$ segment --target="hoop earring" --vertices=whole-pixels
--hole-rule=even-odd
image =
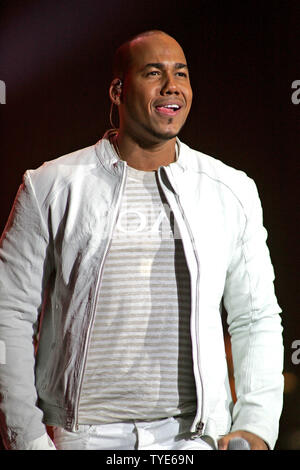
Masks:
[[[112,101],[110,108],[110,112],[109,116],[110,124],[113,129],[117,129],[117,125],[116,127],[115,124],[113,122],[112,116],[114,107],[114,103]]]

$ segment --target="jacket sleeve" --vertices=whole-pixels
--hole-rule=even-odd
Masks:
[[[246,223],[228,270],[224,294],[224,303],[228,316],[228,330],[231,337],[231,343],[237,401],[234,405],[232,416],[233,425],[231,431],[244,430],[259,435],[273,450],[278,436],[279,421],[282,409],[283,395],[283,348],[281,318],[281,310],[277,302],[274,290],[274,272],[266,242],[267,233],[263,225],[262,209],[255,183],[249,178],[248,182],[250,186],[247,198],[242,202]]]
[[[28,172],[24,176],[23,182],[18,192],[9,218],[1,239],[0,248],[0,342],[2,346],[2,359],[0,363],[0,427],[2,439],[6,449],[26,450],[40,444],[39,448],[53,448],[45,437],[46,429],[42,421],[43,417],[42,411],[37,407],[37,394],[35,386],[35,357],[34,350],[40,313],[42,309],[43,295],[51,269],[51,260],[47,225],[43,219]]]

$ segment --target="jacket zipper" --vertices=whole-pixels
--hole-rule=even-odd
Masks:
[[[119,216],[120,209],[121,205],[121,200],[124,192],[126,177],[126,168],[127,164],[124,162],[122,177],[120,186],[120,190],[118,196],[114,218],[109,236],[109,240],[106,247],[99,270],[94,299],[93,303],[93,307],[92,318],[89,324],[85,346],[83,361],[83,365],[81,371],[79,382],[79,389],[75,407],[75,419],[74,421],[75,425],[73,426],[75,430],[78,430],[78,416],[79,404],[81,392],[83,381],[83,377],[86,364],[88,347],[90,340],[91,331],[95,316],[97,300],[101,282],[103,271],[103,267],[108,253],[112,242],[112,235]]]
[[[176,201],[178,206],[181,213],[182,218],[188,231],[190,239],[192,244],[195,257],[198,269],[197,270],[196,290],[195,323],[195,327],[196,343],[197,347],[196,349],[197,357],[197,361],[199,376],[199,381],[201,385],[202,394],[201,397],[201,414],[200,418],[196,424],[194,433],[191,438],[194,439],[201,436],[203,434],[204,424],[202,420],[204,415],[204,389],[202,376],[201,372],[199,352],[199,345],[198,324],[199,326],[197,311],[198,313],[199,299],[199,293],[200,271],[200,263],[198,255],[195,244],[195,240],[188,221],[187,220],[178,195],[176,191],[174,191]]]
[[[200,363],[199,350],[199,316],[199,288],[200,276],[199,272],[200,268],[200,264],[197,252],[193,235],[189,224],[185,216],[179,197],[177,193],[175,193],[176,200],[181,213],[183,219],[187,228],[192,244],[195,257],[198,269],[197,270],[196,288],[195,317],[195,331],[196,341],[197,349],[196,347],[197,359],[197,363],[199,375],[199,381],[201,385],[202,394],[201,395],[201,415],[200,419],[196,425],[196,433],[192,437],[192,439],[202,435],[203,433],[204,424],[202,421],[204,413],[204,389],[202,376]]]

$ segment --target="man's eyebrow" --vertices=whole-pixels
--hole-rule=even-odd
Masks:
[[[163,70],[165,67],[163,63],[149,63],[145,65],[144,69],[154,67],[152,68],[157,68]],[[183,63],[175,63],[175,69],[187,68],[187,64]]]
[[[187,65],[188,64],[182,63],[176,63],[175,66],[176,69],[184,68],[188,68]]]

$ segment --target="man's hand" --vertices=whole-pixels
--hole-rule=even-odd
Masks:
[[[221,450],[227,450],[229,442],[231,439],[239,437],[247,440],[251,448],[251,450],[268,450],[268,446],[266,444],[261,438],[254,434],[246,431],[236,431],[223,436],[218,442],[218,449]]]

